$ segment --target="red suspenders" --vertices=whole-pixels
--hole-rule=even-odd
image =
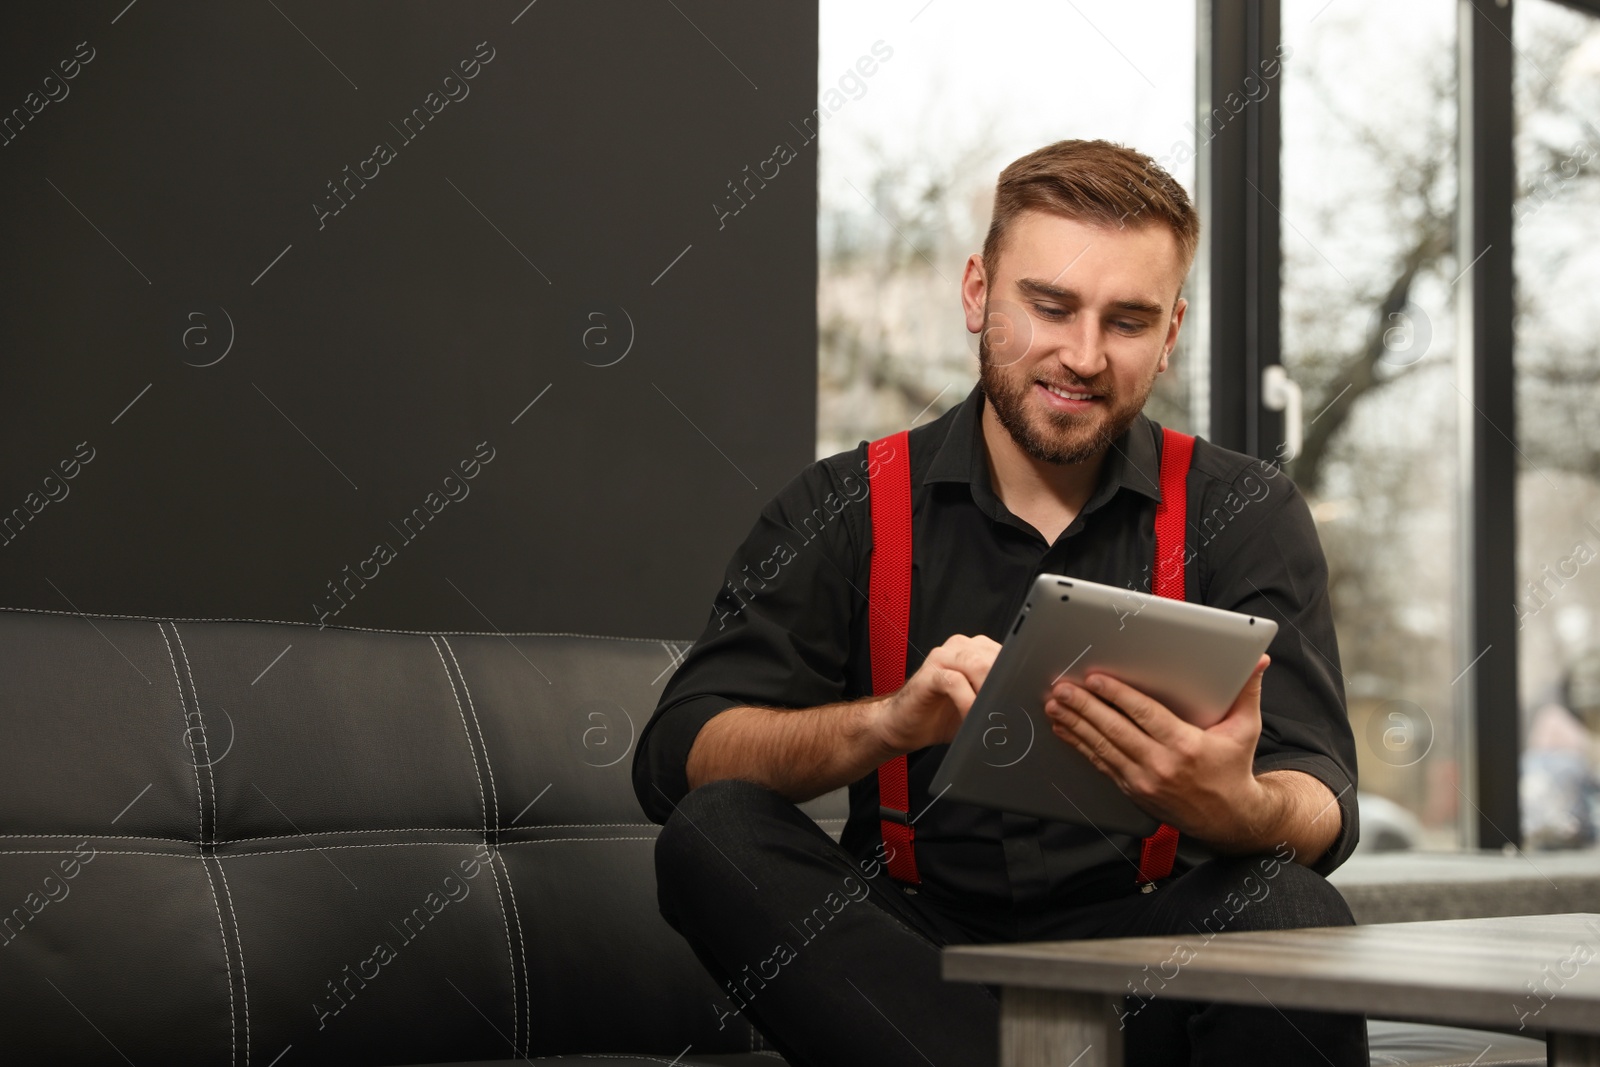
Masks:
[[[906,430],[871,443],[868,456],[879,464],[871,479],[870,493],[873,542],[869,581],[869,627],[873,691],[876,696],[893,692],[905,684],[912,570],[912,519],[910,461]],[[1152,587],[1154,595],[1185,600],[1184,571],[1187,479],[1195,438],[1164,427],[1160,479],[1161,500],[1155,517],[1156,555]],[[921,883],[914,856],[914,828],[909,817],[908,760],[904,754],[882,764],[878,770],[881,834],[888,848],[887,865],[892,878],[911,885]],[[1165,823],[1143,841],[1137,882],[1148,885],[1172,873],[1179,834]]]
[[[1155,515],[1156,556],[1152,590],[1155,595],[1182,601],[1185,597],[1185,571],[1186,481],[1194,444],[1194,437],[1164,427],[1160,479],[1161,499]],[[1163,823],[1153,834],[1143,840],[1138,873],[1139,884],[1148,885],[1172,873],[1179,834],[1172,826]]]
[[[912,573],[912,515],[910,459],[906,430],[869,445],[869,458],[879,458],[879,466],[869,479],[873,538],[869,583],[869,630],[873,689],[875,696],[896,692],[905,682]],[[909,818],[907,756],[901,755],[882,764],[878,771],[881,836],[888,847],[886,862],[892,878],[910,884],[920,883],[913,850],[914,829]],[[885,459],[877,455],[886,443],[889,454]]]

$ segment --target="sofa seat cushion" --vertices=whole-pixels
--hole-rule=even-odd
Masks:
[[[569,1056],[463,1062],[444,1064],[422,1065],[420,1067],[519,1067],[526,1064],[533,1064],[539,1067],[641,1067],[784,1067],[786,1062],[775,1052],[748,1053],[682,1057],[675,1059],[665,1056],[610,1054],[577,1054]]]
[[[1544,1067],[1546,1060],[1544,1041],[1533,1037],[1418,1023],[1373,1020],[1368,1023],[1371,1067]],[[513,1067],[531,1062],[542,1067],[600,1067],[603,1063],[618,1067],[780,1067],[785,1062],[773,1051],[739,1054],[688,1056],[677,1059],[656,1055],[589,1054],[527,1060],[499,1060],[427,1065],[431,1067]]]
[[[1368,1024],[1370,1060],[1373,1067],[1532,1067],[1543,1067],[1546,1063],[1545,1042],[1536,1037],[1416,1023],[1371,1020]]]

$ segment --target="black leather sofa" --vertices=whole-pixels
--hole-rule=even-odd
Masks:
[[[238,620],[162,620],[0,609],[0,1064],[114,1063],[267,1067],[495,1062],[727,1065],[782,1063],[730,1006],[656,910],[651,852],[656,830],[636,808],[627,758],[683,643],[570,635],[424,634]],[[1392,1028],[1375,1044],[1374,1063],[1447,1063],[1450,1041],[1476,1055],[1483,1042],[1464,1033]],[[840,793],[806,806],[835,835],[843,821]],[[1478,1064],[1543,1061],[1524,1058],[1479,1058]]]

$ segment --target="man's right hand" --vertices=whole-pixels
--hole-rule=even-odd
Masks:
[[[956,635],[934,649],[903,687],[891,695],[803,709],[779,709],[739,706],[718,713],[702,726],[686,760],[685,777],[690,789],[717,779],[738,778],[760,783],[799,803],[862,778],[891,757],[952,740],[992,667],[1001,646],[989,637]]]
[[[882,743],[897,753],[909,752],[933,745],[949,743],[969,711],[1002,646],[987,636],[952,635],[946,642],[934,649],[902,688],[884,699],[877,708],[875,728]]]

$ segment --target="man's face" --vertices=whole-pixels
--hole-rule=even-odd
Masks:
[[[1184,276],[1175,236],[1163,225],[1109,226],[1082,222],[1034,210],[1017,218],[1006,235],[993,278],[985,276],[980,256],[970,257],[961,289],[968,330],[979,335],[980,384],[1000,423],[1027,454],[1044,463],[1067,464],[1092,459],[1127,429],[1143,407],[1177,337],[1187,303],[1176,298]]]

